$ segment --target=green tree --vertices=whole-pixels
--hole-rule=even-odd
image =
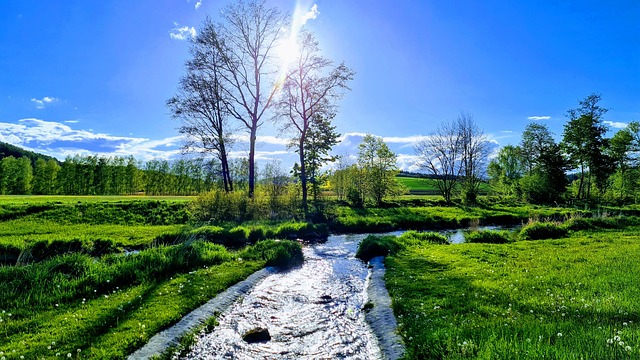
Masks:
[[[569,157],[571,164],[579,169],[580,173],[577,198],[584,199],[591,197],[592,177],[597,189],[603,192],[608,178],[612,171],[612,161],[606,153],[608,143],[604,136],[608,128],[602,123],[602,117],[609,110],[598,105],[602,97],[597,94],[591,94],[579,102],[579,107],[568,111],[569,122],[564,126],[563,141],[562,145]]]
[[[496,158],[490,161],[487,171],[489,178],[491,184],[496,191],[504,195],[512,197],[516,197],[520,196],[519,180],[526,174],[525,159],[519,146],[507,145],[500,150]]]
[[[301,181],[301,186],[306,186],[311,188],[312,196],[314,201],[318,200],[319,187],[322,185],[323,180],[320,173],[322,166],[328,163],[336,160],[336,156],[329,156],[329,152],[338,142],[339,134],[335,131],[336,127],[331,125],[334,114],[326,115],[318,113],[313,116],[306,132],[305,140],[303,146],[305,175],[302,174],[302,167],[297,162],[294,166],[294,176],[298,177]],[[303,210],[306,214],[306,197],[307,192],[303,188],[302,195],[302,202]],[[297,140],[293,145],[298,153],[301,149]],[[303,182],[303,178],[308,180]]]
[[[47,175],[47,162],[41,158],[37,158],[34,169],[33,186],[32,190],[34,194],[38,195],[42,195],[49,194],[48,189],[48,184],[50,180]]]
[[[520,145],[524,165],[526,168],[528,173],[531,173],[539,164],[539,160],[542,154],[548,147],[556,143],[551,133],[546,125],[537,123],[529,123],[522,134],[522,139]]]
[[[384,197],[391,192],[396,185],[396,175],[398,171],[396,163],[397,156],[388,147],[382,138],[367,134],[359,145],[358,160],[358,164],[362,174],[362,178],[364,182],[363,190],[366,197],[372,200],[375,205],[380,205]]]
[[[29,194],[31,191],[33,176],[33,170],[30,159],[28,157],[24,156],[17,159],[11,156],[2,159],[0,163],[2,178],[2,194],[19,195]]]

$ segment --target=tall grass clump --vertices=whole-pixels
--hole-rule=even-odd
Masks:
[[[285,269],[302,264],[303,258],[302,248],[300,244],[294,241],[287,241],[265,240],[248,247],[241,252],[240,255],[243,259],[262,260],[266,261],[266,265]]]
[[[403,246],[397,241],[395,236],[379,236],[371,235],[363,239],[359,245],[355,257],[367,262],[376,256],[386,256],[398,252]]]
[[[535,221],[527,224],[523,226],[519,234],[520,239],[525,240],[557,239],[567,236],[568,230],[564,227],[556,223],[550,222],[539,222]]]
[[[465,241],[469,243],[484,243],[499,244],[503,244],[511,242],[510,235],[508,231],[484,230],[475,230],[469,232],[465,234]]]

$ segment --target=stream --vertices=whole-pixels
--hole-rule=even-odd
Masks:
[[[354,256],[360,241],[370,234],[352,235],[331,235],[326,242],[305,246],[303,250],[305,261],[301,267],[271,275],[260,282],[244,297],[218,318],[219,324],[212,333],[201,335],[186,356],[187,359],[327,359],[331,358],[354,359],[379,359],[381,355],[377,340],[364,318],[363,306],[367,302],[366,291],[368,272],[367,266]],[[257,329],[268,330],[268,340],[249,342],[242,339],[244,335]],[[462,231],[444,232],[454,244],[463,241]],[[398,235],[403,232],[399,231],[388,234]]]
[[[366,301],[366,283],[368,272],[367,265],[354,257],[358,244],[367,234],[354,235],[331,235],[326,242],[303,247],[305,262],[301,267],[272,275],[261,282],[245,297],[232,306],[228,312],[219,317],[219,324],[213,332],[198,339],[187,359],[215,359],[222,358],[245,359],[315,359],[322,358],[373,359],[381,357],[377,341],[365,321],[362,309]],[[241,338],[245,333],[256,328],[268,329],[271,340],[249,344]]]

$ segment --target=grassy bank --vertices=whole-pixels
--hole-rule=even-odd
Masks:
[[[404,248],[386,259],[387,271],[386,282],[393,299],[394,311],[399,320],[401,333],[407,345],[408,358],[459,359],[628,359],[640,357],[640,287],[637,280],[640,275],[640,258],[631,255],[640,252],[639,228],[632,227],[625,230],[580,230],[572,232],[569,238],[554,240],[520,241],[507,244],[480,244],[470,243],[452,246],[435,245],[428,242],[402,242]]]
[[[129,353],[146,343],[152,335],[176,322],[185,315],[231,285],[266,265],[285,266],[298,263],[302,260],[300,245],[293,242],[264,241],[236,252],[229,252],[222,246],[202,241],[195,241],[178,245],[158,247],[127,256],[119,255],[106,256],[97,260],[81,254],[64,255],[39,263],[27,266],[0,268],[0,320],[0,351],[9,358],[51,358],[58,355],[80,358],[117,359],[126,357]]]
[[[53,358],[59,356],[74,358],[119,359],[146,343],[151,336],[174,323],[191,311],[230,286],[266,265],[284,266],[302,262],[301,246],[297,242],[264,240],[268,238],[284,239],[327,235],[326,227],[297,222],[210,226],[199,227],[191,224],[187,203],[184,198],[92,197],[1,197],[0,202],[0,261],[11,266],[0,266],[0,356],[9,359]]]
[[[488,205],[475,207],[457,206],[443,206],[437,203],[433,204],[422,199],[408,199],[393,201],[383,208],[354,208],[346,206],[337,206],[330,215],[329,225],[332,231],[345,233],[352,232],[381,232],[399,229],[411,229],[418,230],[468,227],[472,224],[489,225],[511,225],[518,224],[532,218],[564,219],[578,213],[589,215],[590,212],[567,208],[554,208],[525,205]]]

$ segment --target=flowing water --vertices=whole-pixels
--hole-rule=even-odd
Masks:
[[[331,359],[335,358],[354,359],[380,359],[380,351],[375,338],[365,321],[362,309],[366,301],[366,282],[368,271],[366,265],[354,257],[358,244],[366,235],[333,235],[325,242],[304,247],[305,262],[302,266],[289,271],[271,275],[260,283],[245,297],[219,318],[219,324],[212,333],[200,338],[187,358],[192,359],[216,359],[220,358],[247,359]],[[267,341],[249,343],[241,339],[247,332],[259,328],[267,329],[271,338]]]
[[[231,309],[219,317],[219,324],[212,333],[201,336],[186,358],[193,359],[376,359],[381,357],[376,339],[364,319],[363,307],[366,302],[366,287],[368,268],[364,263],[354,257],[359,242],[370,234],[353,235],[331,235],[326,242],[307,246],[303,249],[305,261],[301,267],[269,276],[261,282],[246,296],[234,304]],[[255,329],[267,329],[270,340],[248,343],[242,336]],[[463,230],[443,231],[453,243],[464,242]],[[487,230],[496,227],[480,227]],[[391,234],[398,235],[400,231]]]

